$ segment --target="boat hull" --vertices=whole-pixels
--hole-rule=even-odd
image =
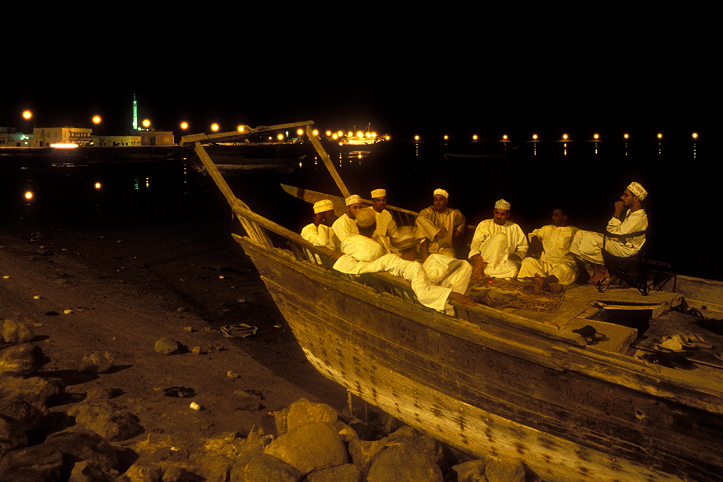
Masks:
[[[723,432],[723,416],[670,400],[667,383],[646,385],[635,377],[647,378],[623,366],[599,367],[599,358],[585,359],[586,348],[499,324],[494,319],[458,320],[390,296],[379,294],[367,286],[338,277],[328,271],[256,245],[245,238],[235,236],[255,264],[275,302],[286,319],[309,360],[319,372],[392,415],[438,439],[475,456],[490,455],[519,458],[545,481],[568,480],[623,481],[656,480],[719,480],[723,457],[719,441]],[[696,396],[681,388],[682,400]],[[590,377],[587,371],[604,373]],[[661,397],[649,392],[659,390]]]

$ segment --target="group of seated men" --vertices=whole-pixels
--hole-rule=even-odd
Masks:
[[[491,217],[476,225],[466,260],[458,258],[458,246],[465,233],[467,219],[459,210],[448,207],[449,193],[443,189],[436,189],[433,194],[433,204],[419,212],[414,226],[398,226],[387,208],[386,189],[376,189],[371,192],[372,206],[364,208],[360,195],[352,195],[345,199],[346,212],[334,221],[334,205],[329,199],[314,203],[313,221],[302,229],[301,236],[315,246],[323,246],[338,254],[333,269],[353,275],[385,271],[409,280],[417,297],[422,304],[437,310],[450,312],[449,298],[471,306],[475,302],[464,295],[470,282],[485,278],[532,279],[535,293],[547,290],[557,294],[578,277],[578,260],[590,267],[591,275],[588,283],[595,285],[609,276],[602,255],[603,249],[615,256],[628,257],[638,252],[645,242],[647,219],[642,203],[648,194],[639,182],[632,182],[624,191],[606,228],[607,232],[617,236],[605,240],[603,233],[583,230],[568,225],[566,212],[558,208],[553,210],[551,223],[534,230],[526,237],[520,226],[511,220],[511,204],[502,198],[495,203]],[[536,252],[540,256],[527,256],[528,250]],[[639,233],[631,237],[619,236],[632,233]]]

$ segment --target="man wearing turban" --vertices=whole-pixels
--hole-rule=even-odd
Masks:
[[[362,207],[362,198],[358,195],[354,194],[345,199],[346,209],[346,213],[337,219],[332,225],[332,229],[336,237],[335,241],[337,242],[336,250],[340,251],[340,244],[350,236],[354,234],[360,234],[357,227],[356,216],[358,212]]]
[[[458,209],[448,208],[449,193],[443,189],[436,189],[433,194],[433,205],[421,210],[416,219],[416,225],[429,241],[423,245],[429,253],[439,253],[455,258],[455,249],[454,245],[462,239],[466,225],[466,218]],[[427,254],[423,253],[423,257]]]
[[[526,255],[528,248],[528,243],[525,235],[520,226],[510,220],[511,210],[510,203],[503,199],[499,199],[495,204],[493,211],[493,218],[484,220],[477,225],[470,247],[469,260],[473,267],[472,278],[479,278],[483,275],[498,278],[513,278],[517,275],[521,261]]]
[[[312,218],[312,222],[305,226],[300,233],[303,238],[315,246],[325,247],[332,250],[335,250],[334,234],[330,227],[334,220],[334,207],[332,201],[327,199],[316,202],[313,206],[314,214]]]
[[[371,191],[372,207],[376,215],[376,228],[375,237],[389,252],[390,242],[390,237],[397,231],[397,225],[388,209],[386,209],[387,201],[387,193],[385,189],[380,188]]]
[[[614,214],[608,223],[606,231],[616,236],[605,239],[604,250],[616,257],[629,257],[638,253],[646,241],[645,233],[630,237],[619,237],[623,235],[642,232],[646,230],[648,225],[647,215],[642,205],[642,201],[647,197],[647,192],[639,182],[632,182],[624,191],[620,199],[614,204]],[[579,231],[573,239],[569,251],[582,260],[593,265],[593,273],[588,283],[595,285],[609,276],[602,254],[604,237],[602,233],[587,231]]]

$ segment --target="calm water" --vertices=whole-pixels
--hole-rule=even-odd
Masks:
[[[590,229],[603,228],[622,190],[632,179],[641,182],[649,192],[646,209],[650,218],[649,253],[652,258],[668,261],[680,273],[723,280],[723,263],[720,256],[702,243],[721,204],[717,199],[717,180],[711,169],[715,153],[705,143],[688,141],[666,142],[645,142],[432,143],[390,142],[366,153],[328,149],[339,173],[351,191],[368,198],[372,188],[386,187],[390,204],[418,210],[431,204],[432,191],[439,186],[450,192],[450,205],[460,209],[472,225],[490,216],[494,202],[503,197],[512,204],[513,218],[527,232],[547,222],[553,209],[561,206],[569,212],[571,224]],[[210,179],[193,168],[193,162],[93,162],[92,155],[68,153],[62,156],[19,156],[0,151],[0,190],[3,224],[22,222],[30,226],[34,219],[74,219],[78,226],[99,219],[136,213],[150,216],[176,214],[179,222],[192,224],[196,219],[217,216],[227,219],[228,208]],[[308,220],[310,207],[284,193],[279,186],[279,182],[336,194],[338,190],[322,162],[310,151],[302,161],[285,161],[283,167],[237,171],[227,177],[237,195],[254,209],[297,231]],[[28,202],[22,195],[32,189],[35,197]]]

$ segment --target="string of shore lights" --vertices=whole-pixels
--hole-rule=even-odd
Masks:
[[[344,137],[372,140],[391,140],[391,136],[387,135],[380,135],[373,131],[366,130],[348,131],[339,130],[335,131],[326,130],[325,137],[334,140],[340,139]],[[557,139],[550,140],[563,142],[574,141],[568,134],[564,133]],[[141,123],[143,129],[148,130],[152,130],[152,122],[148,119],[144,119]],[[185,132],[190,130],[190,124],[186,120],[179,123],[180,129]],[[34,118],[33,112],[29,110],[25,110],[22,114],[23,119],[30,120]],[[100,125],[103,118],[99,115],[94,115],[91,120],[94,125]],[[212,123],[209,127],[211,132],[219,132],[221,128],[220,124],[216,123]],[[595,133],[588,139],[581,139],[588,141],[602,141],[600,134]],[[528,140],[529,142],[543,141],[538,134],[532,134]],[[503,142],[511,142],[510,136],[504,134],[496,141]],[[479,134],[472,134],[469,138],[470,141],[476,142],[480,140]],[[240,124],[235,128],[239,132],[243,132],[249,126]],[[692,132],[690,135],[691,140],[698,140],[700,135],[696,132]],[[414,135],[412,140],[416,142],[420,142],[424,139],[419,135]],[[625,132],[621,137],[622,140],[629,140],[631,136]],[[446,142],[450,140],[450,136],[446,134],[439,139]],[[298,137],[304,136],[305,132],[300,128],[297,132]],[[659,132],[655,136],[658,140],[662,140],[664,136]],[[319,137],[321,131],[317,130],[313,130],[313,135]],[[283,140],[284,134],[279,134],[276,140]]]

